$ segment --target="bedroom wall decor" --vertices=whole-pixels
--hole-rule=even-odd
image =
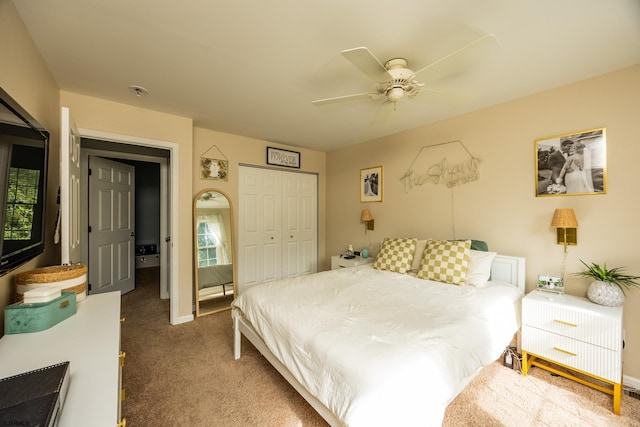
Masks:
[[[201,179],[208,179],[213,180],[228,181],[228,160],[217,146],[215,144],[203,153],[200,158],[200,175]],[[208,158],[204,156],[214,148],[218,151],[222,158]]]
[[[271,147],[267,147],[267,153],[266,160],[267,164],[295,168],[301,168],[301,163],[300,152],[299,152]]]
[[[573,209],[569,208],[555,209],[551,225],[557,229],[557,244],[561,244],[564,245],[564,252],[567,253],[567,245],[571,245],[573,246],[577,245],[577,232],[578,222]]]
[[[360,174],[360,202],[383,202],[383,166],[377,166],[375,167],[361,169]]]
[[[367,229],[373,231],[374,229],[374,220],[371,215],[371,213],[369,209],[363,209],[361,213],[361,221],[365,223],[365,234],[367,233]]]
[[[428,183],[432,183],[436,185],[443,184],[450,188],[468,183],[479,179],[479,165],[482,161],[471,154],[461,141],[455,140],[421,147],[406,172],[401,178],[405,185],[405,194],[417,186],[421,186]],[[434,163],[433,158],[441,158]]]
[[[606,157],[606,128],[597,128],[588,130],[542,138],[535,141],[535,171],[536,197],[574,195],[606,194],[607,188]]]

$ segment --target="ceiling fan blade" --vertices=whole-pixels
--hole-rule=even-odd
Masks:
[[[353,100],[366,99],[364,98],[371,99],[375,99],[383,95],[376,92],[369,93],[362,93],[343,96],[329,98],[317,100],[312,101],[312,104],[317,105],[323,105],[338,102],[349,101]]]
[[[501,45],[493,34],[488,34],[458,49],[415,72],[414,76],[420,74],[420,80],[430,82],[446,76],[454,75],[467,69],[484,58],[494,50],[501,47]]]
[[[381,125],[387,123],[394,112],[396,107],[393,102],[385,101],[378,108],[372,120],[371,124],[377,125]]]
[[[365,47],[359,47],[342,51],[342,55],[366,75],[375,81],[379,82],[389,80],[389,75],[384,65]]]

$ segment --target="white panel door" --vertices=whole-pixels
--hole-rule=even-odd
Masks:
[[[123,294],[134,289],[135,285],[135,220],[134,204],[135,198],[135,168],[129,165],[93,156],[89,156],[89,263],[89,276],[90,294],[120,290]]]
[[[247,167],[240,167],[238,242],[238,280],[239,292],[254,284],[316,272],[317,268],[317,175]]]
[[[239,202],[238,264],[237,268],[239,293],[246,286],[280,278],[281,252],[281,187],[279,174],[275,171],[253,168],[241,167],[239,180],[240,192]]]
[[[60,170],[60,231],[61,253],[61,265],[81,263],[80,214],[81,201],[80,184],[80,147],[81,139],[78,131],[72,119],[68,108],[62,106],[61,113],[61,147]]]
[[[284,240],[283,257],[283,277],[290,277],[317,272],[317,175],[287,172],[282,172],[283,196],[285,215],[283,215]]]

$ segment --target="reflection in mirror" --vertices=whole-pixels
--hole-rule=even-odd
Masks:
[[[196,317],[230,309],[230,305],[236,292],[235,287],[234,251],[233,232],[233,214],[230,202],[226,194],[221,191],[213,189],[207,189],[199,192],[194,201],[194,250],[195,272],[194,276],[196,303]]]

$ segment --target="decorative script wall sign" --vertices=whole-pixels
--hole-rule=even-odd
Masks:
[[[421,186],[427,183],[432,183],[436,185],[443,184],[449,187],[459,186],[479,179],[479,165],[482,161],[470,153],[461,141],[456,140],[428,146],[423,146],[418,153],[401,180],[405,182],[405,194],[417,186]],[[441,158],[434,163],[433,158]]]

